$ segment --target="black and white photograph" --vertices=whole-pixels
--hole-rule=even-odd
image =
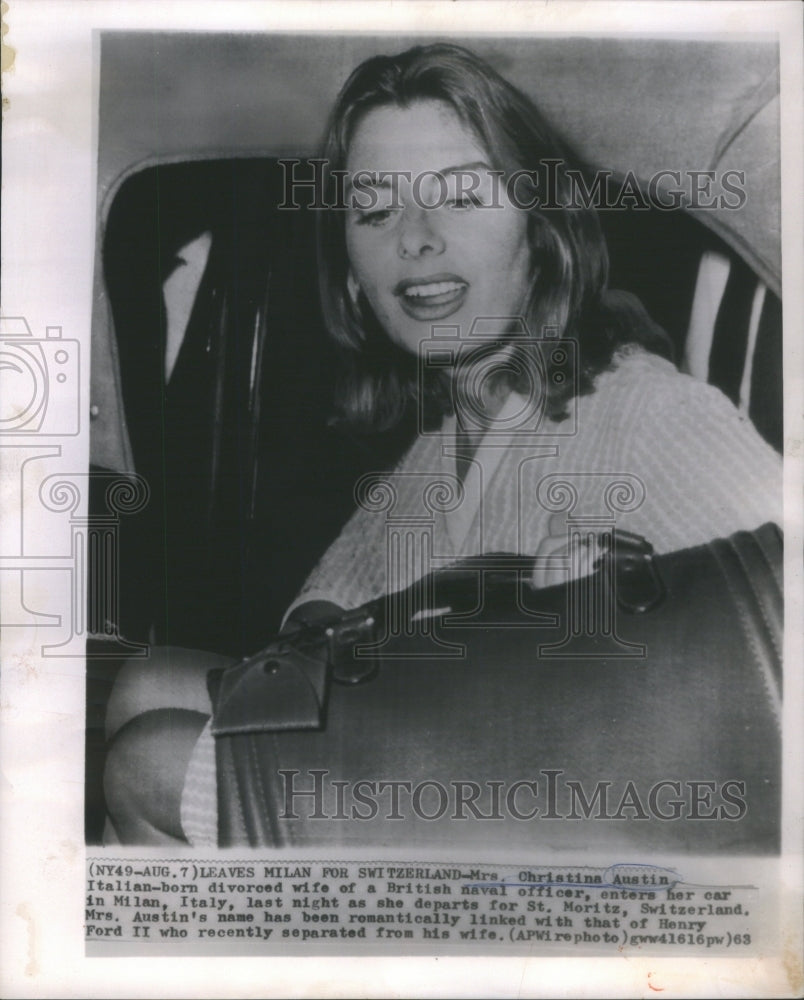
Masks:
[[[5,80],[4,203],[27,205],[42,263],[28,261],[19,208],[3,230],[2,359],[4,714],[41,706],[29,758],[3,752],[31,776],[41,823],[45,784],[36,784],[53,718],[72,719],[53,816],[69,813],[70,836],[49,832],[48,865],[68,861],[80,894],[70,900],[88,996],[159,990],[146,971],[151,957],[373,958],[389,964],[296,988],[327,996],[353,982],[368,996],[390,996],[402,981],[412,995],[560,995],[573,978],[541,978],[533,960],[601,963],[594,995],[691,995],[727,981],[755,996],[799,995],[800,825],[801,415],[801,175],[801,12],[791,4],[686,5],[600,4],[597,13],[570,3],[528,12],[516,4],[298,4],[298,20],[268,4],[234,4],[228,22],[202,3],[197,24],[185,5],[85,5],[86,31],[61,85],[82,65],[87,96],[80,129],[59,118],[69,164],[40,163],[42,199],[24,169],[45,126]],[[26,996],[37,996],[36,917],[9,874],[8,828],[2,865],[27,934]],[[232,983],[200,974],[173,992],[234,996]],[[120,964],[122,980],[106,994],[96,958]],[[47,13],[80,5],[38,0],[30,31]],[[68,251],[69,219],[81,213],[80,240]],[[79,304],[60,311],[49,280]],[[47,204],[64,212],[48,237]],[[59,110],[55,75],[41,86]]]
[[[601,39],[390,39],[377,37],[101,34],[99,181],[105,185],[99,247],[103,299],[95,323],[100,411],[89,432],[103,505],[110,465],[123,449],[143,508],[120,516],[118,640],[143,644],[118,670],[90,651],[89,704],[105,708],[104,842],[217,846],[483,844],[499,836],[520,848],[605,842],[651,848],[779,852],[780,817],[782,447],[778,51],[772,43]],[[693,89],[707,122],[690,134],[688,108]],[[255,121],[239,133],[232,112],[245,98]],[[228,84],[211,95],[202,83],[217,63]],[[632,111],[634,70],[647,66],[637,112]],[[637,116],[667,124],[644,137]],[[546,79],[561,102],[540,97]]]

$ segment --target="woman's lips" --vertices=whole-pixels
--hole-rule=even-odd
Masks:
[[[450,315],[462,306],[468,291],[468,284],[458,276],[450,274],[439,274],[420,279],[407,279],[399,282],[393,292],[399,300],[402,309],[409,316],[417,320],[426,321],[441,319]]]

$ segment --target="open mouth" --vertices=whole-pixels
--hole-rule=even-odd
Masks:
[[[394,290],[404,312],[413,318],[421,320],[428,320],[444,318],[460,308],[467,294],[469,286],[463,279],[453,275],[438,275],[422,279],[410,279],[400,282]]]

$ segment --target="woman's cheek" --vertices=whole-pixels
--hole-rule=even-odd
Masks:
[[[391,333],[393,318],[391,310],[392,306],[390,299],[390,293],[383,294],[379,286],[374,282],[365,280],[361,283],[358,277],[361,290],[368,302],[377,320],[387,333]]]
[[[351,270],[358,284],[365,294],[371,295],[377,282],[377,269],[380,251],[376,240],[372,240],[363,235],[356,234],[351,237],[347,236],[346,247]]]

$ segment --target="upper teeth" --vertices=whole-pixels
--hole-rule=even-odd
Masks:
[[[405,295],[417,297],[433,296],[459,290],[465,286],[458,282],[448,281],[425,284],[413,285],[405,290]]]

